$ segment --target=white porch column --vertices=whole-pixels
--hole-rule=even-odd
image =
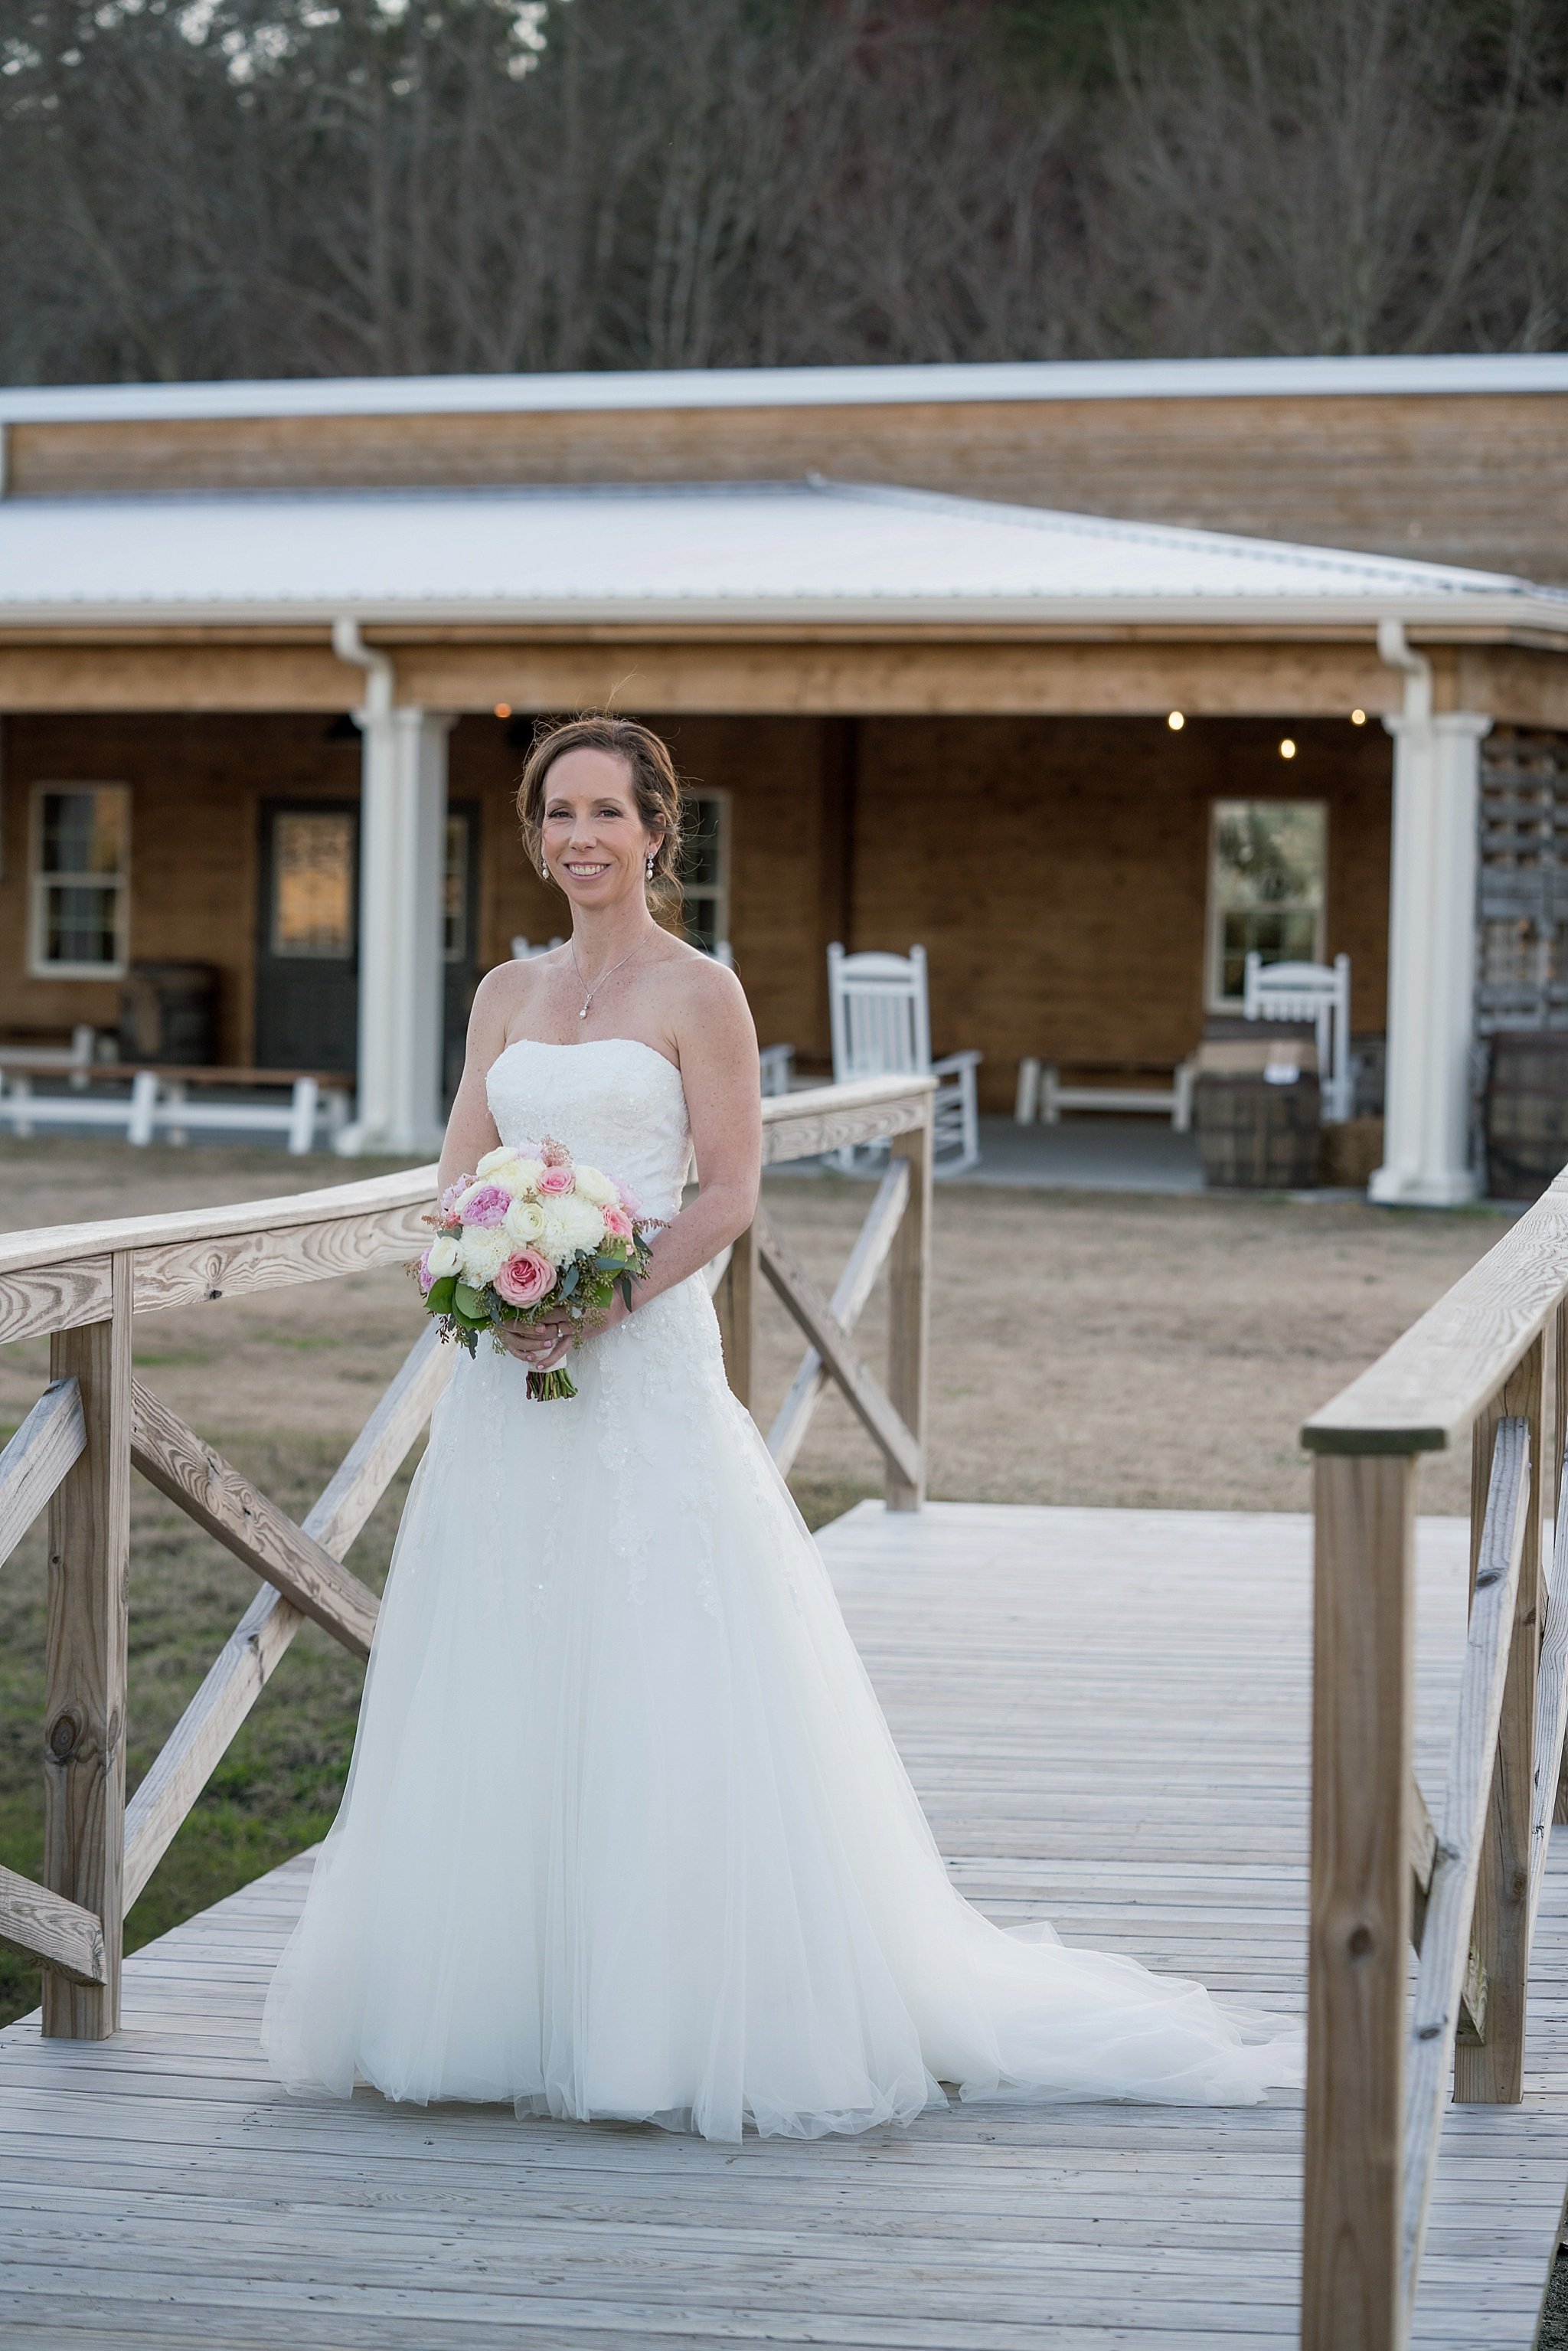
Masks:
[[[1449,1207],[1473,1198],[1478,1186],[1470,1158],[1471,1071],[1474,1014],[1479,745],[1493,722],[1472,712],[1432,714],[1428,666],[1407,653],[1397,665],[1408,669],[1405,714],[1384,720],[1395,742],[1385,1156],[1369,1186],[1371,1199],[1388,1205]]]
[[[442,950],[447,739],[454,719],[418,708],[394,706],[392,661],[363,647],[353,623],[340,623],[334,637],[340,655],[368,671],[365,704],[355,715],[362,733],[358,1085],[355,1119],[340,1138],[340,1152],[433,1155],[442,1143],[441,1060],[443,995]]]

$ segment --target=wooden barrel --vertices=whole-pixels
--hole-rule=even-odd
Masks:
[[[1315,1031],[1311,1023],[1266,1022],[1220,1016],[1208,1019],[1198,1053],[1194,1101],[1194,1122],[1206,1183],[1213,1187],[1297,1191],[1320,1183],[1321,1092],[1316,1065]],[[1291,1071],[1290,1082],[1278,1081],[1283,1069]],[[1272,1063],[1277,1076],[1265,1075]]]
[[[121,988],[119,1052],[122,1061],[204,1066],[214,1061],[216,1042],[217,971],[204,963],[146,963],[132,964]]]
[[[1568,1030],[1501,1031],[1492,1038],[1484,1107],[1488,1192],[1493,1197],[1531,1200],[1539,1196],[1568,1163]]]

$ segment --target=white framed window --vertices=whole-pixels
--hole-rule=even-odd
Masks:
[[[1239,1009],[1243,1002],[1245,959],[1256,950],[1265,965],[1284,961],[1322,962],[1325,938],[1327,810],[1322,801],[1220,800],[1212,804],[1207,934],[1206,998],[1210,1010]]]
[[[690,943],[711,953],[730,939],[730,796],[724,790],[702,789],[684,795],[683,883],[685,935]]]
[[[130,790],[123,783],[53,782],[37,785],[32,800],[30,969],[37,976],[108,979],[122,976],[127,962],[130,868]]]

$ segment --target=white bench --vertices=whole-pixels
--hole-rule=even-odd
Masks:
[[[121,1074],[131,1077],[130,1095],[106,1098],[89,1092],[35,1095],[30,1072],[0,1070],[0,1127],[6,1127],[20,1139],[30,1139],[38,1129],[84,1126],[120,1131],[131,1144],[144,1145],[152,1141],[159,1083],[155,1071],[146,1070]]]
[[[1186,1134],[1191,1127],[1195,1064],[1190,1059],[1176,1066],[1169,1087],[1108,1084],[1068,1085],[1061,1083],[1059,1066],[1028,1056],[1020,1061],[1015,1108],[1016,1123],[1058,1124],[1062,1111],[1086,1111],[1166,1116],[1175,1131]]]
[[[130,1094],[107,1098],[92,1093],[35,1094],[30,1071],[0,1071],[0,1124],[25,1140],[40,1129],[92,1127],[121,1132],[130,1144],[145,1147],[160,1134],[176,1147],[187,1144],[193,1131],[280,1135],[291,1155],[305,1155],[316,1146],[318,1123],[324,1125],[327,1147],[331,1148],[350,1115],[349,1081],[339,1083],[308,1073],[290,1074],[241,1070],[123,1070],[99,1063],[89,1071],[93,1080],[131,1080]],[[280,1089],[277,1100],[246,1102],[191,1099],[191,1089],[230,1087],[256,1090],[271,1085]]]

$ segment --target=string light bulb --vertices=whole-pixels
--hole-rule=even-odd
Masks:
[[[1179,710],[1173,710],[1167,715],[1166,725],[1171,732],[1180,732],[1185,725],[1185,715]]]
[[[512,706],[508,704],[500,702],[494,705],[494,716],[500,719],[506,719],[510,717],[512,714]]]
[[[1350,714],[1351,724],[1359,726],[1364,726],[1366,722],[1366,712],[1363,709],[1358,707],[1352,710]]]
[[[1297,746],[1293,738],[1286,737],[1281,740],[1279,747],[1280,755],[1284,759],[1292,759],[1296,755]]]

